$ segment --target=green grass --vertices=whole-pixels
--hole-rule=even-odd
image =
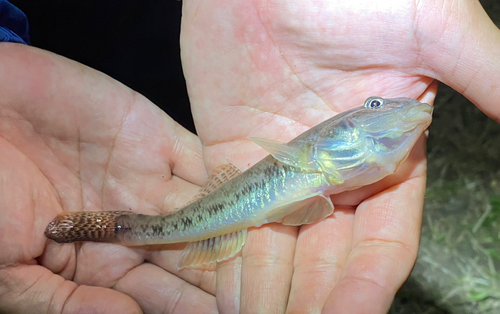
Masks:
[[[428,147],[429,160],[428,169],[428,180],[424,212],[421,242],[418,259],[412,274],[397,295],[390,312],[394,314],[423,313],[431,314],[440,313],[466,314],[475,313],[500,313],[500,125],[488,118],[462,96],[447,86],[441,86],[435,104],[434,121],[431,126]],[[498,27],[500,25],[500,0],[484,0],[480,2]]]
[[[428,147],[429,157],[428,185],[427,189],[420,250],[418,260],[410,278],[398,294],[390,313],[500,313],[500,208],[500,125],[489,119],[463,97],[448,87],[442,86],[436,102],[434,121],[431,127]]]
[[[441,86],[435,104],[434,121],[431,126],[428,147],[429,160],[428,169],[428,180],[419,257],[411,275],[396,297],[389,313],[454,313],[500,313],[500,125],[488,118],[462,96],[447,86]],[[500,27],[500,1],[496,0],[480,1],[496,24]]]

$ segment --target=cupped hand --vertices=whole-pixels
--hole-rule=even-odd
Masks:
[[[172,248],[165,250],[142,248],[129,248],[119,245],[99,243],[57,244],[45,238],[44,230],[48,222],[63,211],[124,210],[153,214],[166,213],[188,201],[206,177],[198,138],[181,127],[145,98],[107,76],[77,63],[44,51],[16,44],[2,43],[0,47],[0,172],[0,313],[132,313],[149,312],[216,313],[215,290],[215,277],[212,272],[188,271],[178,274],[175,266],[181,249]]]
[[[165,250],[92,243],[59,245],[46,240],[42,233],[48,221],[64,210],[130,210],[146,213],[165,213],[185,203],[207,176],[200,153],[208,170],[231,161],[243,170],[266,154],[245,138],[252,136],[287,140],[332,115],[359,104],[368,96],[407,96],[432,101],[434,94],[433,78],[446,82],[475,102],[485,112],[500,121],[499,96],[500,34],[475,1],[386,1],[374,4],[368,1],[333,2],[281,1],[229,2],[225,1],[185,1],[182,38],[184,67],[201,143],[142,97],[104,75],[65,59],[36,49],[13,44],[0,44],[0,120],[1,170],[0,191],[0,310],[7,312],[141,312],[216,312],[262,312],[267,313],[294,312],[373,313],[386,311],[396,290],[408,275],[416,257],[425,179],[425,140],[419,142],[400,172],[376,185],[334,197],[334,204],[358,206],[355,213],[349,206],[338,206],[333,216],[317,224],[295,228],[274,224],[251,230],[241,256],[218,265],[217,271],[175,270],[179,250],[172,246]]]
[[[184,2],[181,39],[183,64],[196,126],[203,146],[203,157],[208,170],[229,161],[244,170],[267,154],[246,138],[261,137],[286,141],[335,114],[361,104],[368,96],[411,97],[432,103],[437,87],[434,78],[447,83],[471,99],[486,113],[498,119],[500,111],[496,105],[499,94],[499,56],[494,53],[500,45],[499,32],[476,1],[400,1],[288,1],[230,1],[206,0]],[[416,145],[409,158],[397,173],[371,186],[332,197],[334,204],[351,206],[337,206],[334,215],[320,222],[296,228],[275,223],[250,230],[241,257],[218,264],[216,296],[219,309],[225,313],[320,313],[383,313],[387,311],[397,290],[408,276],[417,257],[425,186],[426,158],[424,137]]]

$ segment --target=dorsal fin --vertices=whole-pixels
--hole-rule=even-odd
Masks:
[[[238,168],[231,164],[225,164],[215,168],[212,173],[212,174],[194,197],[187,203],[183,207],[187,206],[209,194],[216,189],[221,185],[242,173]]]
[[[221,185],[226,182],[240,174],[242,172],[238,168],[231,164],[225,164],[218,167],[213,170],[212,174],[207,181],[202,187],[196,196],[200,195],[202,197],[210,193],[216,189]]]

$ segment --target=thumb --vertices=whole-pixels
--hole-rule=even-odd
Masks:
[[[438,36],[431,39],[432,43],[425,46],[421,46],[425,64],[433,73],[436,78],[461,93],[476,105],[481,110],[490,117],[500,122],[500,67],[500,30],[491,20],[478,1],[471,1],[467,0],[457,1],[439,0],[441,1],[427,1],[420,9],[419,29],[423,29],[428,36]],[[436,20],[442,16],[442,32],[436,31]]]

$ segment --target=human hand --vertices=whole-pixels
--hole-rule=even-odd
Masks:
[[[418,98],[427,102],[433,102],[436,88],[433,78],[443,81],[474,101],[486,113],[500,121],[500,109],[496,105],[500,95],[499,33],[477,2],[473,1],[310,1],[223,1],[184,1],[181,41],[183,64],[195,121],[203,147],[203,156],[208,170],[230,161],[243,170],[267,154],[246,139],[252,136],[286,141],[331,116],[360,104],[369,96],[395,97],[400,96]],[[417,257],[425,183],[426,159],[423,138],[397,173],[371,186],[332,197],[334,204],[357,205],[356,211],[338,205],[333,216],[318,223],[298,228],[273,224],[250,230],[241,257],[218,265],[216,295],[219,308],[224,313],[249,312],[281,313],[285,312],[382,313],[387,311],[397,290],[408,276]]]
[[[128,313],[151,312],[216,313],[214,276],[212,272],[184,271],[179,274],[175,266],[181,249],[162,250],[143,248],[131,248],[107,243],[58,244],[45,238],[43,229],[61,211],[98,210],[132,210],[143,213],[158,214],[179,207],[193,195],[206,177],[198,138],[181,127],[145,98],[103,74],[56,55],[23,45],[2,43],[0,47],[0,202],[0,313]]]

